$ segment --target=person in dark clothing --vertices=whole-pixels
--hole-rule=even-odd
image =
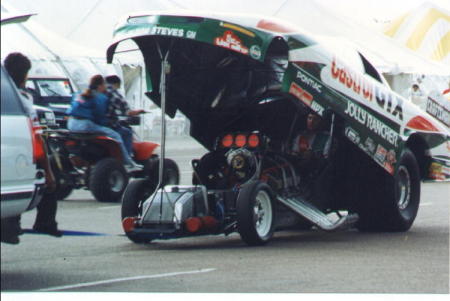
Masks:
[[[37,207],[37,213],[33,229],[38,232],[49,234],[56,237],[62,236],[62,232],[58,230],[56,220],[57,204],[57,200],[51,192],[52,191],[46,191],[43,197]],[[24,55],[18,52],[8,54],[4,61],[4,66],[19,90],[19,91],[29,104],[28,109],[32,110],[32,96],[26,91],[26,82],[30,68],[31,70],[31,61]],[[33,122],[37,122],[37,116],[35,112],[31,112],[32,118],[36,118]],[[22,234],[22,230],[19,228],[19,234]],[[47,173],[52,171],[46,170]],[[20,221],[20,216],[18,217]]]
[[[127,127],[121,125],[119,121],[119,116],[135,116],[145,112],[144,110],[131,110],[129,106],[124,97],[120,94],[119,90],[121,86],[121,80],[118,76],[114,75],[110,75],[105,78],[106,79],[107,87],[106,94],[109,98],[109,105],[107,113],[108,122],[108,126],[118,132],[121,136],[128,151],[130,156],[134,155],[133,154],[132,147],[132,139],[133,133],[131,129]]]

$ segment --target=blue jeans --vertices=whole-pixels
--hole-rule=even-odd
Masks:
[[[133,162],[125,146],[120,134],[110,128],[98,125],[90,120],[86,119],[81,119],[69,118],[67,128],[71,131],[97,132],[102,132],[107,136],[114,139],[118,142],[122,152],[124,161],[126,165],[134,163]]]
[[[133,140],[133,131],[126,127],[120,126],[116,128],[113,129],[120,134],[124,143],[125,147],[127,150],[129,155],[132,156],[133,154],[132,146]]]

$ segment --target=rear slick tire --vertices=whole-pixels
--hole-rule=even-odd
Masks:
[[[242,239],[250,246],[257,246],[266,244],[273,235],[274,231],[275,211],[273,194],[271,189],[266,183],[259,182],[254,185],[248,197],[239,199],[236,205],[237,213],[237,229]]]
[[[100,202],[119,202],[128,183],[128,176],[126,170],[120,162],[112,158],[107,158],[99,161],[93,168],[90,174],[89,181],[89,187],[96,200]]]
[[[409,149],[405,149],[401,155],[398,164],[398,168],[393,176],[386,174],[380,176],[376,182],[378,186],[367,191],[367,199],[368,203],[363,205],[359,213],[360,219],[356,225],[359,231],[365,231],[374,232],[378,231],[387,232],[403,232],[409,230],[413,223],[417,215],[420,201],[421,182],[420,181],[420,173],[417,161],[414,155]]]

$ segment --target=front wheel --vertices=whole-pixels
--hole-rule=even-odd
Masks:
[[[90,174],[89,181],[89,188],[96,199],[100,202],[119,202],[128,183],[128,176],[126,171],[120,162],[112,158],[107,158],[99,161],[93,168]]]
[[[273,235],[274,229],[274,222],[275,218],[274,213],[274,200],[272,190],[267,184],[259,182],[254,185],[250,192],[246,197],[238,198],[236,208],[237,206],[237,225],[238,231],[242,239],[250,246],[262,245],[268,242]]]
[[[379,186],[375,187],[367,193],[367,205],[363,206],[360,211],[360,219],[356,225],[359,230],[364,231],[376,231],[399,232],[409,230],[415,219],[418,211],[420,200],[420,173],[417,161],[413,153],[407,148],[400,157],[397,169],[394,176],[386,175],[379,176],[379,181],[375,181]]]

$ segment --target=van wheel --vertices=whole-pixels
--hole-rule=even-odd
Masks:
[[[274,222],[275,218],[274,213],[274,200],[271,188],[265,183],[260,182],[255,184],[248,197],[238,199],[237,206],[237,225],[238,231],[242,239],[250,246],[262,245],[268,242],[273,235],[274,229]]]
[[[359,212],[360,218],[356,226],[360,231],[374,231],[401,232],[409,230],[415,219],[418,211],[420,200],[420,173],[418,164],[414,155],[409,149],[405,149],[400,157],[397,170],[393,176],[384,173],[379,175],[377,181],[371,183],[372,187],[377,182],[377,186],[367,190],[367,203],[363,204]]]
[[[120,162],[112,158],[105,158],[96,163],[91,171],[89,179],[89,188],[96,199],[100,202],[119,202],[124,191],[128,183],[128,176],[126,171]]]

